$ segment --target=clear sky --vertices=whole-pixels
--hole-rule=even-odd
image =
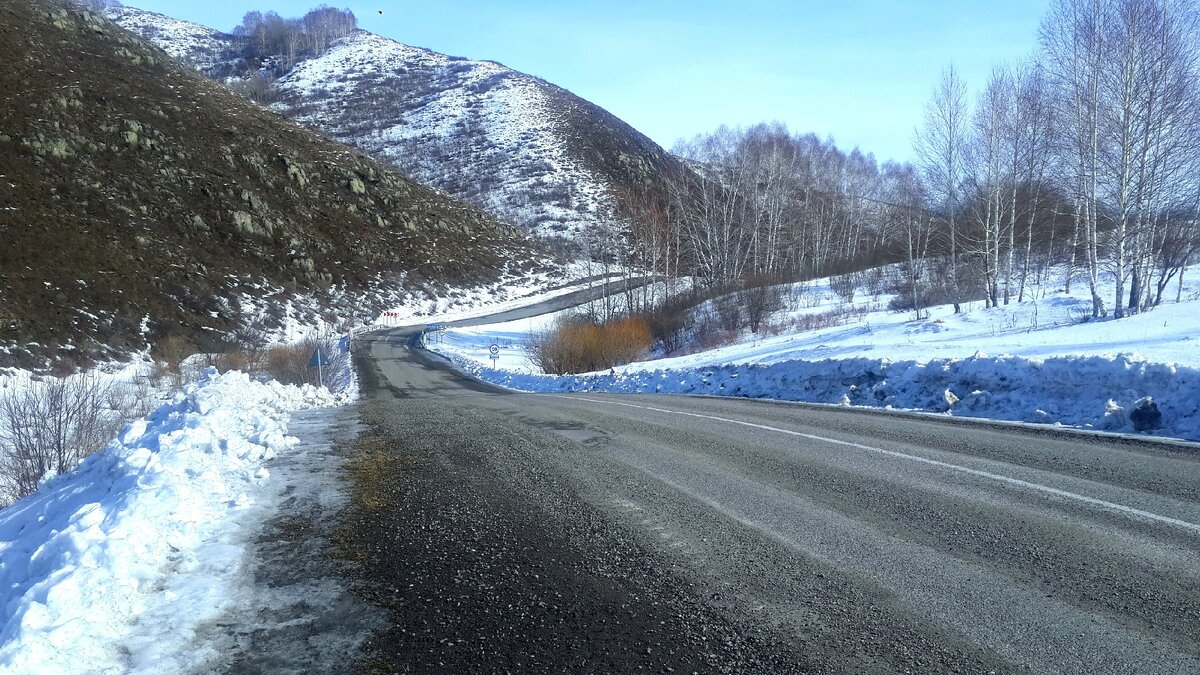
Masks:
[[[457,56],[498,61],[508,66],[544,78],[602,106],[668,148],[679,138],[714,129],[721,124],[744,125],[778,119],[794,130],[833,136],[844,150],[857,146],[881,159],[909,160],[912,134],[934,81],[945,65],[954,62],[973,88],[981,86],[994,65],[1019,60],[1035,49],[1037,28],[1051,0],[612,0],[469,0],[345,2],[325,0],[324,4],[353,9],[362,28],[410,44]],[[286,17],[299,16],[322,1],[200,2],[193,0],[126,0],[126,4],[229,31],[249,9],[274,10]]]

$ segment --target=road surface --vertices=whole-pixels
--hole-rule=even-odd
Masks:
[[[368,398],[361,415],[376,443],[397,460],[383,484],[387,505],[355,531],[357,546],[372,549],[362,582],[391,613],[392,627],[371,645],[379,669],[419,672],[921,672],[1200,673],[1200,454],[1149,444],[800,406],[758,400],[636,395],[537,395],[506,392],[467,378],[415,345],[413,328],[366,335],[360,349]],[[505,320],[546,310],[541,306],[507,314]]]

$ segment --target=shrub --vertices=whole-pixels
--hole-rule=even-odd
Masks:
[[[972,297],[960,288],[957,294],[946,279],[938,279],[928,280],[924,278],[915,281],[905,279],[901,280],[894,286],[893,291],[896,295],[888,302],[888,308],[895,312],[917,311],[919,319],[925,317],[929,307],[953,304],[956,300],[961,301]],[[916,301],[920,306],[914,306],[914,295]]]
[[[768,318],[783,307],[783,298],[781,288],[765,278],[752,278],[747,280],[744,289],[737,294],[737,302],[744,310],[747,325],[753,333],[758,333]]]
[[[114,408],[111,384],[95,377],[83,375],[66,378],[50,378],[0,396],[0,488],[7,497],[15,500],[33,493],[43,477],[49,473],[60,474],[71,470],[85,457],[102,448],[119,433],[121,426],[132,417],[129,411]]]
[[[327,385],[330,374],[338,369],[338,361],[347,357],[339,351],[330,339],[311,337],[297,343],[277,346],[266,350],[262,360],[261,372],[282,383],[299,385],[306,384],[318,385],[319,376],[318,369],[309,365],[310,360],[316,348],[321,347],[330,358],[331,364],[323,369]]]
[[[639,315],[649,328],[654,343],[660,346],[664,353],[670,354],[684,348],[689,334],[694,327],[693,310],[698,301],[694,296],[682,295],[667,300],[654,309]]]
[[[195,351],[186,338],[179,335],[168,335],[157,342],[153,350],[156,363],[156,379],[171,377],[171,387],[176,390],[182,388],[184,377],[183,362]]]
[[[725,332],[736,333],[744,326],[742,308],[735,294],[729,294],[714,299],[713,304],[718,328]]]
[[[798,315],[784,322],[767,326],[764,331],[773,335],[788,333],[793,334],[844,325],[851,322],[861,320],[877,308],[873,305],[863,306],[852,306],[843,305],[825,312]]]
[[[531,361],[545,372],[552,374],[572,374],[601,370],[631,362],[645,355],[651,347],[653,340],[648,324],[641,317],[631,317],[603,324],[598,324],[573,318],[562,318],[549,330],[531,335],[525,346]]]
[[[845,303],[849,303],[853,302],[857,289],[860,285],[861,275],[857,273],[849,273],[830,277],[830,287],[839,297]]]

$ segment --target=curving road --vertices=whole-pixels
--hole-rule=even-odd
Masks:
[[[393,614],[395,644],[379,657],[423,671],[521,670],[531,671],[834,672],[917,672],[1200,673],[1200,455],[1185,447],[750,400],[668,396],[536,395],[501,391],[463,376],[417,346],[410,328],[365,337],[375,395],[364,418],[411,466],[396,504],[396,540],[381,543],[393,567],[373,567],[374,583],[417,589]],[[575,593],[570,602],[532,601],[526,618],[490,614],[493,606],[521,607],[532,567],[548,570],[538,594]],[[659,633],[647,627],[622,632],[611,620],[630,607]],[[547,311],[539,307],[468,323],[492,322]],[[507,573],[497,574],[489,561],[507,561]],[[399,559],[424,550],[420,564]]]

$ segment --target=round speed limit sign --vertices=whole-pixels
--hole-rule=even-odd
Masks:
[[[496,344],[491,344],[489,347],[489,351],[491,355],[496,356],[499,354],[500,347]]]

